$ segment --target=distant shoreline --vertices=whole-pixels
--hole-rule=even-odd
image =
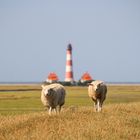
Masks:
[[[44,82],[0,82],[0,85],[40,85]],[[140,85],[140,82],[104,82],[108,85]]]
[[[0,82],[0,85],[27,85],[30,84],[28,85],[32,84],[30,85],[42,84],[44,82]]]

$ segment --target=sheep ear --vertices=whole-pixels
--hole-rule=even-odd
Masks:
[[[100,83],[98,85],[99,88],[103,83],[104,82]]]

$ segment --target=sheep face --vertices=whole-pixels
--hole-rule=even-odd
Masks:
[[[98,87],[99,86],[95,84],[93,87],[95,92],[96,90],[97,92]]]
[[[101,84],[98,84],[96,87],[96,91],[95,89],[96,93],[97,93],[101,92],[100,91]]]
[[[94,86],[93,87],[94,91],[97,92],[98,92],[98,89],[99,91],[101,84],[104,82],[100,81],[97,81],[99,82],[95,82],[88,85]]]
[[[48,97],[52,95],[54,91],[52,90],[54,89],[45,89],[44,94],[47,98]]]
[[[99,84],[88,84],[93,87],[94,91],[97,91],[98,87],[99,89]]]

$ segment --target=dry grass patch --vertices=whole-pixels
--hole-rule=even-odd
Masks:
[[[102,140],[100,139],[106,140],[111,139],[109,140],[132,139],[140,139],[140,111],[139,109],[140,103],[132,103],[130,104],[114,104],[104,106],[104,110],[100,113],[95,113],[92,107],[78,107],[74,106],[68,107],[63,109],[61,115],[55,115],[49,116],[47,112],[34,113],[12,116],[1,116],[0,129],[0,136],[1,140],[59,140],[94,140]]]

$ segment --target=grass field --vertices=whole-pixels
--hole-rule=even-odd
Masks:
[[[87,95],[87,87],[66,87],[67,94],[66,98],[66,102],[64,106],[60,115],[55,115],[49,116],[47,112],[45,112],[40,100],[40,94],[41,90],[40,85],[2,85],[0,87],[0,140],[63,140],[102,140],[100,139],[107,140],[109,139],[114,140],[120,139],[131,140],[136,140],[140,139],[140,86],[136,85],[116,85],[108,86],[108,91],[107,98],[103,106],[103,111],[100,113],[95,113],[93,109],[93,103],[91,99]]]

